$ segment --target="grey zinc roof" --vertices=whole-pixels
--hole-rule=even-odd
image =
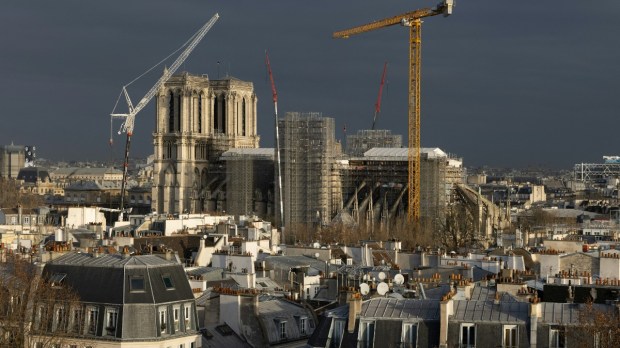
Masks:
[[[85,253],[78,252],[74,253],[68,253],[54,260],[49,262],[49,264],[60,265],[85,266],[92,267],[119,268],[136,266],[134,267],[143,267],[147,266],[151,267],[162,266],[170,266],[172,262],[155,255],[145,255],[133,256],[126,258],[119,254],[104,254],[97,257],[90,253]]]
[[[529,303],[510,301],[511,302],[502,301],[498,304],[487,300],[482,301],[472,300],[458,300],[454,302],[454,313],[451,319],[457,321],[493,322],[500,323],[525,323],[528,319]]]
[[[278,324],[281,321],[286,321],[286,335],[287,339],[292,340],[298,339],[302,337],[297,320],[302,317],[306,318],[309,324],[308,333],[312,332],[312,327],[315,327],[317,323],[309,323],[314,320],[311,312],[307,309],[295,303],[276,297],[264,295],[260,295],[258,308],[259,314],[259,320],[263,323],[264,333],[270,343],[272,343],[280,341],[280,334]]]
[[[179,301],[193,300],[194,297],[185,273],[181,265],[163,259],[153,255],[132,256],[124,259],[122,255],[104,255],[97,257],[82,253],[68,253],[46,264],[43,272],[45,277],[51,277],[55,274],[62,273],[66,274],[65,283],[77,292],[81,300],[85,302],[117,304],[142,303],[165,303]],[[144,279],[144,289],[140,291],[131,291],[129,283],[133,276]],[[166,287],[164,280],[168,281],[172,282],[172,287]]]
[[[435,320],[439,320],[439,306],[440,302],[436,300],[422,300],[406,299],[384,298],[376,298],[363,302],[360,317],[382,318]]]

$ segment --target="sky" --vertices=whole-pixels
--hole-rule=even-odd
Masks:
[[[208,75],[212,80],[229,75],[253,83],[258,99],[258,130],[261,147],[274,147],[274,114],[263,55],[268,49],[279,98],[279,117],[290,111],[313,111],[336,119],[336,138],[344,140],[344,125],[348,135],[371,127],[383,64],[388,61],[387,81],[376,128],[391,130],[407,139],[408,29],[397,25],[345,39],[332,39],[332,32],[416,9],[433,6],[439,1],[347,0],[332,1],[256,0],[112,0],[100,1],[60,0],[5,0],[0,3],[0,95],[1,109],[0,144],[37,145],[37,156],[57,160],[122,160],[125,138],[116,134],[120,122],[114,123],[114,145],[110,148],[110,116],[122,87],[180,47],[196,31],[217,12],[221,17],[178,71]],[[580,0],[538,1],[457,0],[453,16],[425,18],[422,30],[421,137],[422,147],[438,147],[463,159],[466,167],[542,167],[572,170],[574,163],[598,163],[604,155],[620,155],[618,131],[620,127],[620,1],[614,0],[584,1]],[[145,157],[151,154],[155,114],[152,101],[137,117],[130,156]],[[128,87],[132,99],[136,104],[159,77],[163,67],[159,67]]]

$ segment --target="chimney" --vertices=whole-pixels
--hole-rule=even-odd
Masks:
[[[22,209],[22,205],[18,203],[17,207],[18,213],[18,223],[21,224],[22,224],[22,213],[23,213]]]
[[[530,320],[530,347],[537,347],[537,334],[538,320],[541,316],[541,305],[543,304],[539,303],[538,297],[535,297],[530,300],[530,314],[529,312]]]
[[[454,301],[449,297],[444,297],[440,303],[440,334],[439,339],[440,337],[439,348],[448,348],[448,332],[449,316],[453,315],[454,307]]]
[[[361,307],[362,303],[361,296],[358,292],[349,292],[348,297],[349,306],[348,325],[347,329],[349,333],[353,333],[355,330],[356,318],[361,312]]]
[[[165,255],[165,259],[170,261],[171,260],[173,259],[173,253],[171,249],[166,249]]]
[[[130,257],[129,248],[126,246],[124,246],[122,252],[122,256],[125,260],[126,259]]]

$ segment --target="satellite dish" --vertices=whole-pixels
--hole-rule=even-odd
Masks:
[[[385,282],[381,282],[377,287],[377,292],[382,296],[386,294],[389,290],[389,286]]]
[[[318,252],[314,254],[315,258],[317,258],[318,259],[320,255]]]
[[[402,274],[396,274],[394,277],[394,283],[400,285],[404,283],[404,278]]]
[[[378,278],[382,281],[386,278],[386,274],[384,272],[381,272],[378,274]]]
[[[360,285],[360,291],[362,295],[367,295],[369,293],[370,289],[368,284],[364,283],[363,283],[361,284]]]

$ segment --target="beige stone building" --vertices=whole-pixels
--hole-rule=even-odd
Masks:
[[[259,143],[256,112],[257,99],[251,82],[246,82],[230,77],[219,80],[211,80],[205,76],[198,76],[185,73],[171,77],[158,92],[156,111],[156,128],[153,135],[154,155],[152,206],[155,211],[163,213],[193,213],[225,209],[226,186],[226,169],[219,157],[230,148],[257,148]]]
[[[25,157],[24,146],[20,145],[15,145],[11,144],[11,145],[0,146],[0,177],[7,178],[11,178],[16,179],[18,175],[20,169],[25,166]]]

